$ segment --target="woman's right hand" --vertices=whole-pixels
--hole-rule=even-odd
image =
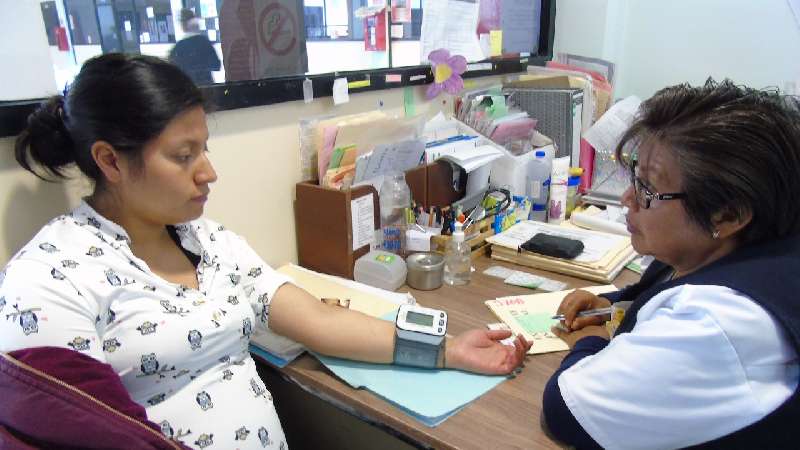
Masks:
[[[562,301],[557,311],[559,314],[563,314],[566,318],[561,322],[571,331],[578,330],[588,326],[597,325],[601,325],[607,320],[606,316],[575,317],[581,311],[593,309],[606,308],[611,305],[610,301],[604,298],[587,291],[577,289],[566,296]]]

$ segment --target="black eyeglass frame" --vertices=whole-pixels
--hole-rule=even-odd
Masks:
[[[632,185],[634,192],[634,196],[638,205],[643,209],[649,209],[651,205],[652,200],[676,200],[688,198],[686,192],[671,193],[664,193],[652,192],[647,186],[636,174],[636,165],[634,161],[630,168],[631,185]]]

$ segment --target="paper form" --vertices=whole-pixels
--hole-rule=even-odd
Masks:
[[[570,261],[582,263],[590,263],[600,261],[612,250],[618,247],[626,238],[622,236],[614,235],[552,225],[534,221],[521,221],[502,233],[487,238],[487,242],[515,250],[522,244],[538,233],[543,233],[581,241],[585,245],[582,253]]]
[[[374,241],[375,232],[374,231],[374,195],[371,193],[352,200],[351,199],[352,247],[353,252],[366,245],[371,245]]]
[[[414,304],[416,300],[408,294],[388,291],[339,277],[318,273],[293,264],[288,264],[280,267],[277,271],[292,278],[294,283],[318,298],[328,298],[351,299],[349,308],[374,317],[381,317],[394,311],[402,304]]]
[[[535,53],[538,49],[540,16],[541,12],[541,0],[503,0],[501,10],[502,44],[503,53],[515,53],[528,52]]]
[[[490,145],[483,145],[479,146],[466,146],[458,148],[451,152],[440,152],[438,159],[445,159],[451,161],[464,169],[468,173],[473,171],[488,164],[492,161],[503,156],[502,152]]]
[[[602,115],[598,121],[584,133],[584,137],[595,149],[595,151],[604,155],[611,155],[624,132],[629,128],[639,108],[641,101],[637,96],[629,96],[613,105],[606,113]]]
[[[486,306],[516,334],[521,334],[526,340],[533,341],[533,345],[527,354],[535,354],[568,350],[568,346],[551,332],[550,328],[559,322],[550,318],[555,314],[564,297],[573,290],[567,290],[550,293],[503,297],[492,300],[485,301]],[[617,291],[616,287],[612,285],[604,285],[582,288],[580,289],[596,294]]]
[[[484,59],[476,31],[478,22],[479,8],[478,2],[471,2],[456,0],[426,0],[421,30],[420,61],[428,61],[428,55],[434,50],[442,48],[449,50],[452,55],[463,55],[467,61],[479,61]]]
[[[414,167],[418,166],[424,154],[425,148],[425,143],[421,140],[412,140],[387,144],[377,145],[371,154],[363,158],[358,158],[356,162],[356,174],[354,179],[354,183],[358,183],[378,176],[387,174],[391,172],[403,172]]]

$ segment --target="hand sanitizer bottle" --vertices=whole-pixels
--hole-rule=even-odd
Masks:
[[[449,285],[464,285],[470,282],[471,268],[471,251],[470,247],[464,240],[464,234],[461,228],[463,224],[456,222],[455,229],[445,250],[443,281]]]

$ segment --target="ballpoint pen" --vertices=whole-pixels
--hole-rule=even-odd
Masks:
[[[581,311],[577,313],[576,317],[584,317],[591,316],[604,315],[611,314],[612,310],[612,307],[602,308]],[[565,316],[562,314],[558,314],[551,317],[551,319],[556,320],[564,320]]]

